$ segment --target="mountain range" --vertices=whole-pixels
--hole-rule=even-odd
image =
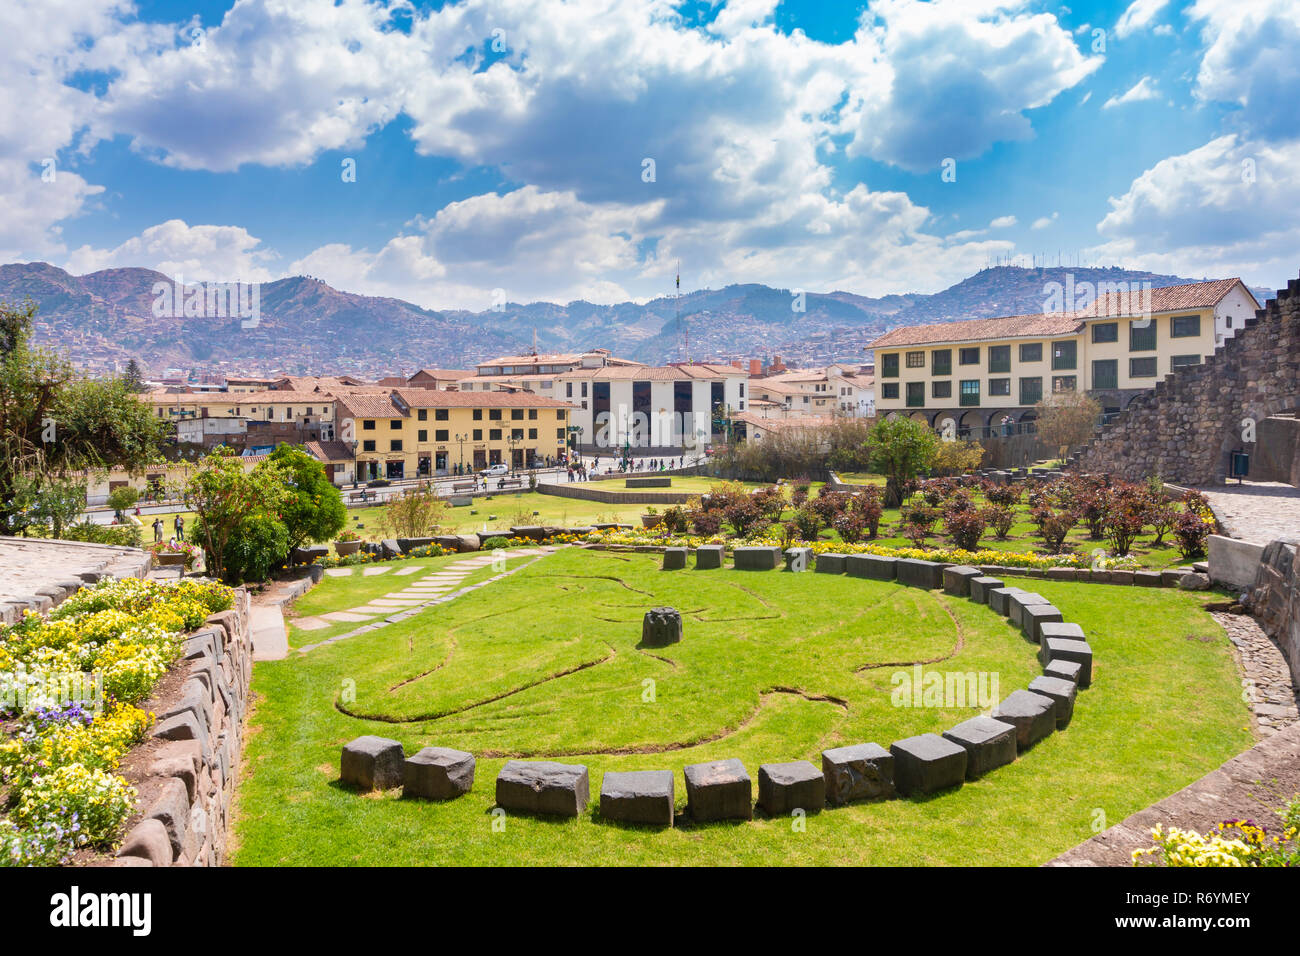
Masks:
[[[797,294],[757,283],[694,291],[641,303],[595,304],[591,302],[506,304],[489,311],[431,310],[397,299],[340,291],[313,277],[295,276],[260,284],[256,325],[237,316],[187,318],[180,307],[158,309],[157,289],[171,286],[171,277],[145,268],[115,268],[77,277],[46,262],[0,265],[0,301],[17,303],[29,298],[37,304],[35,342],[64,352],[74,364],[96,373],[120,370],[133,357],[149,377],[174,369],[195,380],[231,375],[282,374],[351,374],[367,378],[412,373],[420,368],[466,368],[496,356],[531,352],[567,352],[603,346],[618,356],[655,364],[687,358],[723,360],[781,357],[789,367],[863,361],[866,345],[885,331],[899,326],[1042,311],[1048,282],[1150,282],[1153,288],[1197,280],[1117,268],[991,266],[936,294],[905,293],[872,298],[841,291]],[[1262,303],[1273,290],[1252,289]]]

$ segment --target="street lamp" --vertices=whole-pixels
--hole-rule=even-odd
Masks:
[[[511,430],[506,440],[510,451],[510,470],[513,475],[515,470],[514,457],[514,451],[522,439],[522,435],[517,435],[514,429]]]
[[[459,470],[460,474],[464,475],[464,465],[463,446],[469,437],[467,434],[456,434],[455,439],[459,445]]]

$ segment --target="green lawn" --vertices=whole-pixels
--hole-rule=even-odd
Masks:
[[[1087,631],[1097,656],[1094,687],[1081,693],[1073,724],[977,783],[931,797],[829,809],[808,819],[805,833],[757,811],[753,823],[692,825],[661,831],[603,823],[597,812],[601,774],[607,770],[673,769],[679,810],[686,804],[681,769],[696,761],[739,756],[756,782],[760,763],[818,758],[825,747],[942,730],[977,712],[973,708],[892,706],[894,665],[941,657],[926,669],[996,674],[1001,698],[1039,674],[1033,647],[995,613],[972,602],[885,583],[818,574],[659,571],[658,556],[564,549],[499,582],[402,623],[254,668],[255,706],[238,800],[235,863],[240,865],[579,864],[1038,864],[1091,835],[1100,811],[1110,824],[1195,780],[1253,742],[1227,638],[1190,593],[1034,580],[1033,585]],[[410,753],[427,744],[467,749],[479,757],[474,790],[449,804],[405,801],[396,792],[364,796],[338,785],[339,748],[365,732],[396,737]],[[503,833],[492,830],[493,780],[511,755],[581,761],[591,769],[592,807],[577,821],[508,817]],[[680,608],[685,618],[684,642],[649,654],[637,648],[643,611],[663,603]]]

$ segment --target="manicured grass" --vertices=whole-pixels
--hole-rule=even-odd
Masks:
[[[1190,593],[1037,580],[1031,584],[1088,633],[1097,657],[1094,686],[1081,694],[1072,725],[979,782],[925,799],[859,804],[810,816],[805,833],[756,811],[752,824],[681,825],[664,831],[602,823],[597,810],[601,775],[609,770],[670,769],[676,774],[678,811],[686,804],[681,768],[697,761],[738,756],[756,781],[760,763],[818,758],[825,747],[941,731],[978,711],[970,706],[894,707],[890,695],[906,666],[862,667],[943,657],[926,670],[997,674],[1000,699],[1039,674],[1033,646],[986,606],[896,585],[828,575],[715,571],[661,572],[655,555],[564,549],[499,582],[411,620],[280,661],[257,663],[245,776],[238,792],[235,862],[240,865],[567,864],[1039,864],[1091,835],[1100,813],[1111,824],[1205,774],[1253,742],[1227,638]],[[443,804],[356,793],[338,784],[339,750],[350,738],[368,733],[397,738],[410,754],[426,745],[453,746],[479,755],[475,787],[466,797]],[[580,761],[591,769],[592,805],[573,821],[512,816],[494,833],[493,780],[508,755]],[[683,610],[684,642],[648,653],[637,648],[643,611],[663,603]]]

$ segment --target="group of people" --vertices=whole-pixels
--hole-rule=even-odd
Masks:
[[[173,520],[174,534],[171,543],[183,542],[185,525],[182,515],[178,513]],[[165,525],[161,516],[157,516],[153,524],[154,540],[156,544],[162,543]]]

